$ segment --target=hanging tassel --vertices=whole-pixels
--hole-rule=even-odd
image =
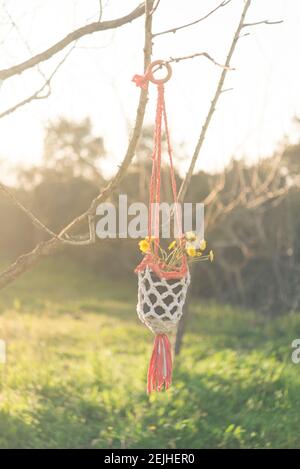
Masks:
[[[155,336],[153,350],[149,366],[148,373],[147,391],[150,393],[153,391],[160,391],[163,389],[163,385],[167,391],[172,381],[172,364],[171,345],[167,335],[162,333]]]

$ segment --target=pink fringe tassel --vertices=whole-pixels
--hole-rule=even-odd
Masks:
[[[148,375],[147,390],[149,394],[153,391],[162,391],[163,385],[167,391],[172,382],[172,362],[171,345],[167,335],[165,334],[157,334],[155,337],[153,349],[148,371]]]

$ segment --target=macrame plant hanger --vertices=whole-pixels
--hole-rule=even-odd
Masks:
[[[162,125],[164,123],[169,160],[171,184],[174,204],[174,216],[177,226],[179,243],[185,243],[182,231],[181,218],[179,214],[177,192],[172,153],[164,96],[164,83],[171,79],[172,71],[170,64],[160,60],[151,63],[147,69],[145,75],[134,75],[133,80],[137,86],[146,89],[149,81],[157,86],[157,102],[155,123],[154,144],[152,158],[152,170],[149,193],[148,238],[153,245],[153,249],[146,253],[141,263],[136,267],[135,271],[138,275],[138,295],[137,312],[140,319],[155,335],[153,350],[149,366],[147,387],[148,393],[155,390],[168,389],[172,381],[172,358],[171,345],[167,334],[175,330],[182,315],[187,291],[190,281],[190,277],[185,254],[180,260],[180,266],[168,269],[159,255],[160,243],[160,206],[162,139]],[[156,70],[166,68],[166,77],[158,79],[153,76]]]

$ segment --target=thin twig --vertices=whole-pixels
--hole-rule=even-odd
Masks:
[[[226,5],[232,1],[230,0],[224,0],[226,1],[222,1],[219,5],[204,16],[192,22],[176,27],[174,27],[170,29],[156,33],[153,34],[153,37],[156,37],[162,35],[171,33],[175,33],[180,30],[184,29],[199,23],[200,22],[206,19],[218,10]]]
[[[41,94],[49,85],[51,80],[47,80],[40,89],[28,97],[7,109],[1,113],[0,114],[0,119],[12,113],[18,109],[28,104],[34,100],[38,100],[45,99],[49,97],[51,93],[51,88],[49,87],[46,93],[47,94],[41,95]]]
[[[264,21],[260,21],[251,23],[244,23],[243,28],[248,27],[256,26],[265,24],[266,25],[274,25],[283,23],[283,20],[272,21],[268,20],[262,20]]]
[[[145,4],[141,3],[135,10],[123,17],[117,19],[100,22],[95,22],[84,26],[70,33],[62,39],[49,48],[23,62],[9,68],[0,70],[0,80],[5,80],[15,75],[20,74],[29,69],[49,59],[63,49],[73,42],[84,36],[97,32],[112,29],[114,29],[129,23],[134,20],[143,15],[145,11]]]
[[[5,2],[3,2],[2,5],[2,7],[4,10],[11,23],[12,26],[16,31],[18,35],[24,44],[30,55],[32,55],[32,51],[30,46],[28,42],[24,36],[23,35],[19,27],[10,13],[7,8]],[[39,73],[44,79],[46,82],[47,80],[47,79],[45,75],[38,65],[37,68],[37,69]]]
[[[156,4],[154,5],[152,10],[150,14],[153,15],[157,9],[160,3],[160,0],[156,0]]]
[[[63,65],[75,47],[77,42],[75,42],[71,48],[55,68],[54,70],[44,83],[38,90],[28,97],[23,100],[0,113],[0,119],[12,113],[18,109],[26,105],[35,100],[39,100],[48,98],[51,93],[51,82],[54,76],[62,65]],[[46,94],[41,95],[42,92],[48,88]]]
[[[101,22],[103,13],[103,7],[102,0],[99,0],[99,11],[98,22]]]
[[[177,63],[181,61],[196,58],[202,56],[206,58],[211,61],[215,65],[227,70],[231,70],[232,71],[236,69],[227,65],[223,65],[217,62],[211,55],[206,52],[198,52],[200,53],[195,53],[187,56],[172,58],[174,57],[169,57],[171,58],[167,60],[164,62],[171,63]]]
[[[29,209],[25,207],[11,191],[4,185],[0,181],[0,190],[8,196],[13,203],[28,217],[37,228],[43,231],[47,234],[64,244],[73,245],[86,245],[90,244],[93,237],[91,230],[90,229],[90,235],[89,239],[82,241],[75,241],[70,239],[66,240],[62,236],[58,235],[49,228],[34,215]],[[91,229],[91,225],[90,228]]]

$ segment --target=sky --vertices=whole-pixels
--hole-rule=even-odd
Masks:
[[[235,70],[228,72],[225,87],[232,90],[222,94],[196,168],[211,171],[220,170],[234,157],[243,158],[250,162],[271,154],[287,135],[292,141],[298,139],[299,130],[293,121],[294,116],[300,116],[300,63],[299,59],[300,37],[300,2],[293,0],[253,0],[246,21],[284,20],[283,24],[271,26],[262,25],[245,29],[250,34],[240,39],[231,63]],[[28,166],[38,164],[42,156],[45,123],[63,116],[77,121],[90,116],[95,134],[103,136],[109,156],[103,168],[107,176],[114,173],[126,150],[129,132],[133,125],[139,92],[131,80],[133,75],[143,71],[143,17],[116,30],[95,33],[79,41],[53,79],[51,95],[47,99],[36,101],[0,120],[0,166],[2,174],[18,165]],[[99,0],[26,0],[0,0],[0,68],[6,68],[24,60],[48,47],[71,31],[99,18]],[[173,65],[173,76],[166,86],[166,101],[173,146],[183,144],[185,157],[177,163],[182,173],[186,170],[210,104],[221,70],[202,56]],[[153,59],[183,56],[205,51],[221,63],[225,62],[227,52],[245,0],[232,0],[229,4],[204,21],[190,28],[171,34],[159,36],[154,40]],[[0,88],[0,113],[37,90],[44,82],[43,76],[49,76],[68,51],[70,47],[38,67],[5,81]],[[153,32],[157,32],[192,21],[204,15],[221,2],[213,0],[161,0],[154,18]],[[102,20],[117,18],[128,13],[139,4],[139,0],[103,0]],[[154,123],[155,89],[152,85],[145,123]]]

